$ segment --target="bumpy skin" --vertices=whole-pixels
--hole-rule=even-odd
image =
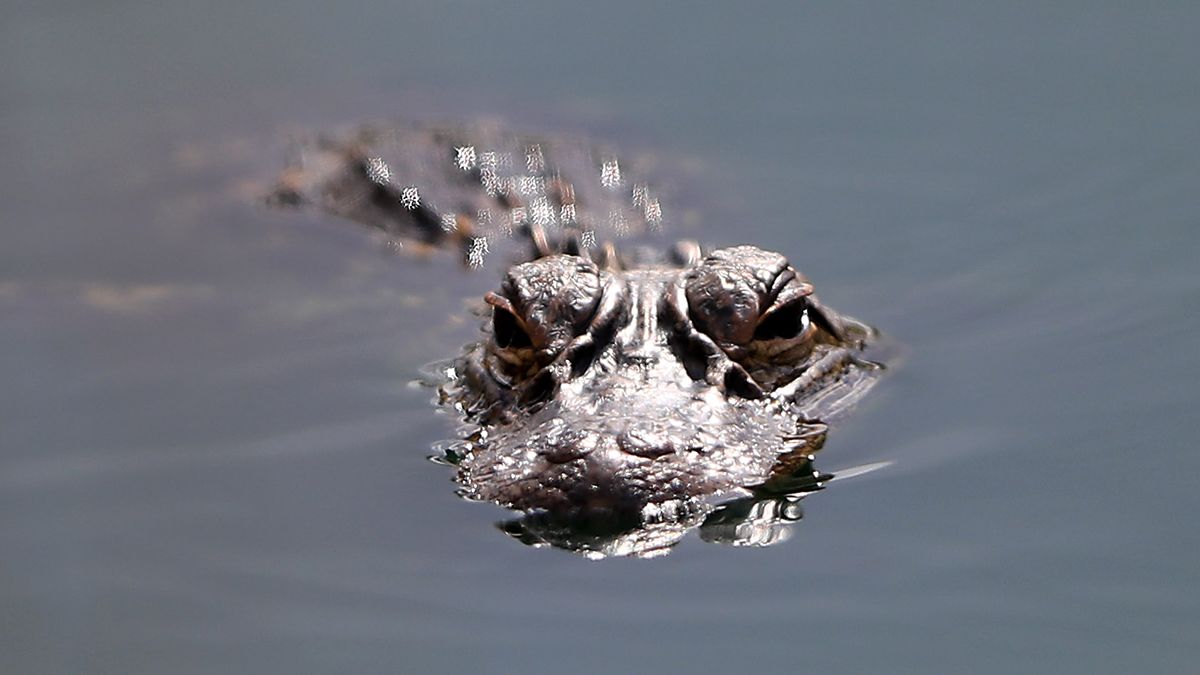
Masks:
[[[780,255],[749,246],[718,250],[692,265],[603,271],[587,259],[560,253],[511,268],[498,293],[487,296],[493,314],[489,333],[457,361],[452,382],[444,389],[482,433],[459,461],[460,479],[473,496],[520,510],[542,510],[561,515],[645,513],[736,489],[762,486],[789,478],[824,441],[825,417],[859,398],[873,381],[878,367],[858,357],[872,330],[821,305],[808,282]]]
[[[685,242],[654,251],[629,245],[629,238],[655,232],[672,219],[664,197],[638,171],[639,165],[577,139],[516,134],[486,125],[443,127],[398,124],[377,126],[301,142],[268,200],[278,205],[309,206],[374,227],[405,248],[456,248],[473,268],[516,257],[528,261],[509,267],[498,290],[484,297],[491,310],[482,335],[446,368],[440,399],[464,417],[463,440],[446,453],[465,495],[528,513],[502,529],[530,545],[549,544],[593,555],[654,555],[664,552],[690,529],[698,526],[704,540],[765,546],[786,536],[786,524],[799,518],[798,497],[822,486],[810,456],[822,446],[828,424],[867,392],[882,367],[863,358],[875,335],[869,327],[822,306],[809,283],[782,255],[745,245],[703,254],[699,246]],[[715,507],[709,497],[729,494],[735,499]]]
[[[272,204],[292,207],[315,206],[326,212],[380,230],[399,245],[414,250],[457,249],[472,267],[486,267],[495,252],[519,248],[518,257],[534,256],[565,247],[595,249],[598,255],[614,240],[660,231],[672,215],[664,213],[659,193],[643,174],[647,159],[621,157],[600,146],[577,138],[516,133],[493,125],[423,125],[398,123],[364,126],[343,134],[319,136],[294,143],[291,161],[266,199]],[[501,258],[506,265],[514,256]]]

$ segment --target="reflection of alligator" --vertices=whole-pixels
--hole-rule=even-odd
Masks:
[[[821,487],[810,457],[824,442],[828,420],[863,396],[881,368],[863,357],[874,330],[819,303],[809,282],[781,255],[745,245],[704,254],[696,244],[682,243],[659,255],[634,247],[618,252],[613,240],[659,228],[665,218],[659,196],[616,159],[579,142],[525,138],[486,127],[443,129],[388,127],[300,146],[300,160],[285,173],[273,197],[283,203],[315,202],[330,212],[378,227],[402,242],[459,246],[472,266],[482,266],[497,243],[528,241],[528,261],[508,268],[498,292],[485,296],[491,311],[481,339],[442,369],[441,401],[458,409],[468,423],[463,440],[446,452],[467,497],[490,501],[531,514],[503,528],[526,543],[549,543],[594,554],[648,554],[664,550],[686,531],[703,523],[706,540],[765,545],[779,539],[779,524],[799,518],[794,497]],[[705,498],[739,494],[751,496],[713,508]]]

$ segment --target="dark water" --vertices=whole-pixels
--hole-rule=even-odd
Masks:
[[[706,11],[615,2],[578,7],[429,3],[310,6],[123,3],[9,6],[0,11],[0,382],[0,673],[730,672],[748,666],[795,672],[1191,673],[1200,657],[1200,454],[1195,451],[1200,232],[1200,9],[1193,3],[1055,3],[755,6]],[[491,529],[501,512],[454,498],[447,471],[423,459],[450,426],[408,382],[422,364],[451,355],[474,331],[454,308],[489,285],[443,263],[406,264],[384,255],[364,232],[316,217],[296,218],[253,206],[254,184],[280,165],[285,132],[394,116],[467,118],[494,114],[527,126],[574,130],[693,162],[711,181],[701,201],[713,205],[687,234],[715,244],[750,242],[785,252],[814,279],[825,302],[878,324],[908,347],[908,356],[821,453],[826,469],[890,459],[893,465],[811,497],[792,540],[773,548],[734,550],[689,539],[665,560],[588,562],[564,553],[527,549]]]

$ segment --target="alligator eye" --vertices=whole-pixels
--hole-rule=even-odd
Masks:
[[[808,296],[812,294],[812,286],[792,268],[783,256],[748,246],[716,250],[690,272],[685,281],[689,315],[695,326],[725,348],[743,347],[756,340],[790,339],[805,335],[810,325]]]
[[[493,339],[498,348],[516,350],[532,348],[545,357],[557,354],[574,338],[586,330],[599,305],[603,290],[599,271],[592,262],[575,256],[555,255],[512,267],[502,284],[499,293],[490,293],[484,298],[493,308]]]
[[[793,339],[806,333],[809,329],[811,324],[806,303],[797,302],[771,313],[760,321],[754,332],[753,340]]]
[[[497,345],[503,348],[521,349],[531,347],[532,343],[530,336],[520,324],[517,318],[509,310],[497,308],[493,312],[493,335]]]

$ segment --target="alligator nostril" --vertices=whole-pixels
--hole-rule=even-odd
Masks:
[[[620,433],[617,437],[618,447],[624,452],[631,455],[652,459],[658,457],[675,453],[675,449],[672,443],[661,435],[649,430],[635,427]]]

